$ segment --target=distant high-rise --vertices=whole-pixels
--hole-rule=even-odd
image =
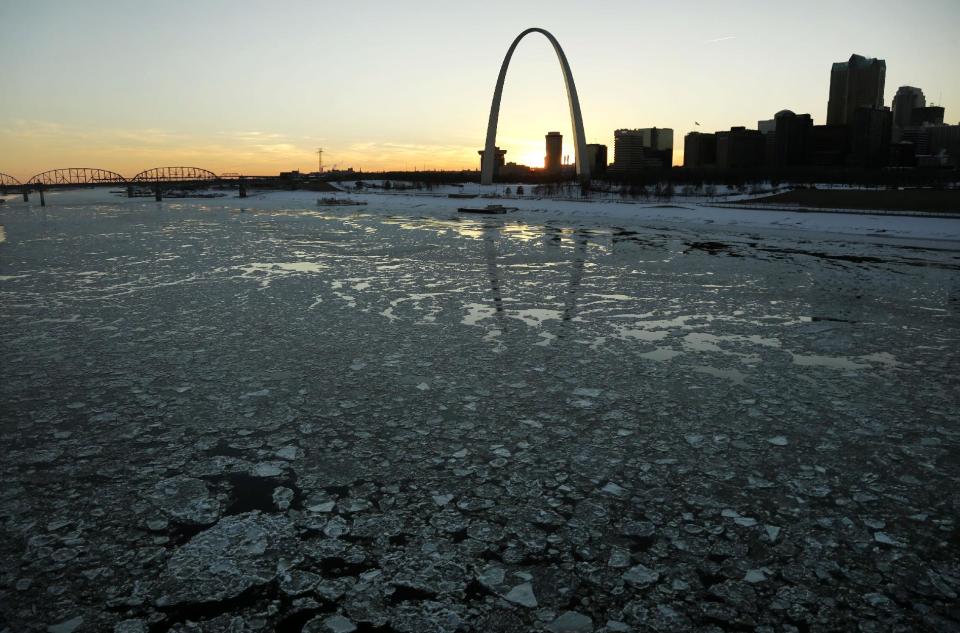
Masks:
[[[748,130],[744,127],[738,126],[726,131],[716,133],[716,158],[718,167],[728,169],[738,169],[760,167],[764,159],[765,137],[759,130]]]
[[[711,133],[704,133],[695,131],[687,134],[684,141],[684,167],[701,167],[714,166],[716,163],[716,150],[717,144],[716,135]]]
[[[887,163],[891,138],[892,114],[889,108],[862,107],[855,110],[849,127],[850,133],[850,152],[847,158],[849,164],[860,167],[871,168],[884,167]]]
[[[926,106],[926,99],[921,89],[909,86],[900,86],[892,101],[893,123],[893,127],[902,129],[912,125],[911,121],[913,109],[922,108]]]
[[[562,134],[559,132],[548,132],[545,138],[546,145],[545,168],[547,172],[560,172],[562,164]]]
[[[782,110],[775,115],[775,136],[773,140],[773,164],[781,167],[805,165],[809,163],[810,157],[810,132],[813,125],[812,119],[809,114],[796,114],[789,110]]]
[[[587,158],[591,174],[601,174],[605,172],[607,168],[607,146],[602,144],[587,144]]]
[[[669,128],[654,128],[639,129],[620,129],[615,131],[614,158],[613,169],[627,171],[646,168],[667,167],[672,167],[673,145],[673,130]]]
[[[770,120],[764,120],[758,121],[758,130],[762,133],[767,134],[776,131],[776,122],[775,118]]]
[[[832,67],[827,116],[827,125],[845,125],[852,124],[855,111],[862,107],[878,109],[883,106],[883,99],[886,65],[884,60],[869,58],[853,54],[847,62],[834,63]]]

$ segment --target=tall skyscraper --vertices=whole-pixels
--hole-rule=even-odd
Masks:
[[[869,58],[854,54],[847,62],[834,63],[832,67],[827,116],[827,125],[845,125],[852,124],[855,110],[864,106],[877,109],[883,107],[883,99],[886,65],[884,60]]]
[[[921,89],[909,86],[900,86],[892,101],[893,121],[893,126],[900,129],[905,128],[911,125],[911,121],[912,111],[917,108],[921,108],[926,106],[926,99]]]
[[[562,164],[562,134],[559,132],[548,132],[545,138],[546,145],[545,168],[547,172],[560,172]]]

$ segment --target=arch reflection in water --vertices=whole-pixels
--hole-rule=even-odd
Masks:
[[[556,338],[562,338],[568,334],[576,316],[578,307],[588,250],[589,232],[579,229],[573,232],[574,248],[574,256],[570,264],[569,278],[562,293],[563,303],[561,314],[561,330]],[[504,224],[487,223],[483,227],[484,251],[488,278],[492,293],[494,314],[501,322],[500,328],[505,324],[504,317],[509,316],[504,304],[503,285],[498,263],[499,253],[498,242],[503,237]],[[544,233],[544,246],[547,251],[555,249],[560,257],[563,231],[554,227],[543,227]]]
[[[583,277],[587,252],[588,236],[586,232],[579,230],[574,233],[575,245],[575,252],[568,287],[565,293],[565,302],[562,320],[565,323],[571,322],[576,314],[581,282]]]
[[[502,225],[498,226],[494,225],[484,225],[484,232],[485,253],[486,259],[487,271],[493,293],[493,298],[495,310],[495,316],[502,320],[504,314],[504,310],[500,282],[500,278],[497,263],[497,250],[496,239],[499,235]]]

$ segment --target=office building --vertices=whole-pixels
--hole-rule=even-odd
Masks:
[[[884,167],[887,163],[891,138],[892,120],[892,113],[889,108],[860,107],[855,110],[850,126],[850,152],[848,156],[848,163],[855,166],[867,168]]]
[[[684,167],[711,167],[716,165],[716,135],[711,133],[691,132],[685,136],[684,143]]]
[[[721,168],[734,169],[756,168],[762,165],[764,160],[765,136],[758,130],[747,130],[744,126],[733,127],[728,131],[716,133],[717,142],[716,146],[717,166]]]
[[[840,166],[845,164],[849,148],[849,128],[845,125],[815,125],[810,128],[810,163],[817,166]]]
[[[827,125],[838,125],[851,124],[857,110],[864,107],[877,109],[882,107],[886,66],[884,60],[869,58],[854,54],[847,62],[834,63],[832,67],[827,116]]]
[[[929,133],[929,146],[930,154],[936,156],[941,156],[941,165],[956,167],[960,166],[960,125],[942,125],[938,126],[928,126],[924,129]]]
[[[758,125],[757,129],[764,134],[775,132],[776,128],[776,119],[771,119],[769,120],[764,120],[758,121]]]
[[[604,173],[607,168],[607,146],[602,144],[587,144],[587,160],[590,167],[590,173],[595,175]]]
[[[930,134],[929,128],[912,126],[901,130],[900,143],[909,143],[913,148],[913,154],[916,156],[926,156],[931,154]]]
[[[562,134],[559,132],[548,132],[545,138],[546,148],[546,154],[544,164],[546,171],[550,173],[557,173],[561,170],[562,164]]]
[[[646,168],[671,167],[673,154],[673,130],[669,128],[654,128],[640,129],[620,129],[615,131],[614,158],[614,163],[611,168],[620,171],[632,171]]]
[[[921,89],[909,86],[901,86],[894,97],[892,102],[893,124],[894,128],[902,129],[912,125],[911,120],[914,109],[926,107],[926,99]]]
[[[775,133],[773,147],[773,161],[766,164],[781,167],[788,167],[806,165],[810,163],[810,131],[813,126],[813,121],[809,114],[796,114],[789,110],[782,110],[775,115]]]
[[[916,107],[911,111],[910,122],[910,126],[939,125],[943,125],[944,121],[945,109],[939,106]]]

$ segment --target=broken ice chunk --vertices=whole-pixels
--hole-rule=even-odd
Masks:
[[[766,534],[770,542],[772,543],[776,542],[778,538],[781,531],[781,527],[770,525],[765,525]]]
[[[613,482],[608,482],[602,489],[603,492],[616,496],[624,496],[627,492],[624,488]]]
[[[47,627],[47,633],[71,633],[80,627],[83,622],[83,618],[80,615],[75,617]]]
[[[276,507],[281,511],[285,511],[289,508],[294,496],[294,491],[286,487],[276,487],[272,494],[272,499]]]
[[[906,544],[898,539],[884,532],[879,531],[874,533],[874,540],[878,543],[894,547],[906,547]]]
[[[508,601],[530,608],[538,607],[538,603],[533,591],[531,583],[526,582],[512,588],[508,593],[503,596]]]
[[[627,583],[637,587],[644,587],[659,581],[659,573],[641,564],[638,564],[630,569],[621,576]]]
[[[546,627],[553,633],[591,633],[593,630],[593,623],[591,618],[585,615],[576,612],[568,611],[562,614]]]

